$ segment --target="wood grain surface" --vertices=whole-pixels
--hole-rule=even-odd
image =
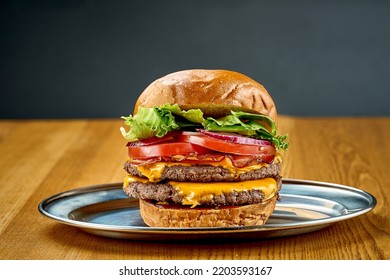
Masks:
[[[367,191],[376,197],[378,201],[376,208],[367,214],[335,224],[317,232],[295,236],[256,241],[236,240],[225,242],[198,242],[186,243],[140,242],[99,237],[49,219],[40,214],[37,207],[42,200],[54,194],[75,188],[103,183],[120,182],[125,174],[122,166],[126,158],[125,142],[119,131],[122,120],[0,120],[0,245],[0,259],[20,260],[25,259],[300,259],[390,259],[390,175],[390,118],[304,118],[281,116],[279,122],[280,131],[289,135],[290,149],[284,154],[283,177],[321,181],[348,185]]]

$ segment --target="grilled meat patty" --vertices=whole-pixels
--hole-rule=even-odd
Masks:
[[[144,199],[149,199],[162,202],[175,203],[181,204],[183,199],[179,193],[173,186],[168,183],[142,183],[136,182],[124,187],[124,192],[131,197],[134,197]],[[251,190],[240,192],[235,191],[228,193],[224,193],[220,195],[214,196],[206,203],[202,203],[202,205],[214,206],[225,205],[241,205],[259,203],[263,202],[264,198],[264,194],[259,190]],[[278,189],[280,189],[281,183],[281,177],[276,178],[278,185]]]
[[[162,174],[161,181],[167,180],[185,182],[224,182],[243,181],[259,179],[278,176],[280,172],[280,162],[275,164],[270,164],[259,169],[254,170],[235,176],[228,169],[221,167],[209,165],[201,165],[185,166],[181,165],[175,166],[166,166]],[[146,178],[139,171],[136,166],[132,164],[129,161],[124,164],[124,168],[129,174],[143,178]]]

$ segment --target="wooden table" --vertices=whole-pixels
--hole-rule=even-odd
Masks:
[[[125,142],[119,131],[122,120],[4,120],[0,121],[0,232],[0,259],[211,259],[390,259],[390,167],[390,118],[304,118],[281,116],[279,122],[280,132],[289,134],[290,147],[284,158],[283,173],[284,178],[295,178],[330,182],[352,186],[367,191],[376,197],[378,201],[376,208],[367,214],[335,224],[322,230],[307,234],[267,240],[217,243],[179,243],[141,242],[108,238],[92,235],[73,227],[58,223],[40,214],[37,207],[42,200],[51,195],[75,188],[103,183],[120,182],[125,174],[121,166],[126,159]]]

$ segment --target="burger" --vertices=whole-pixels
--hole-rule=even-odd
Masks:
[[[181,71],[169,74],[151,83],[141,94],[135,104],[133,114],[123,118],[128,128],[121,127],[121,131],[127,142],[128,158],[124,165],[127,175],[124,180],[123,190],[130,197],[139,198],[140,215],[146,224],[152,227],[227,227],[264,225],[274,209],[282,183],[280,172],[282,159],[281,150],[287,150],[286,136],[277,134],[277,111],[271,96],[261,84],[243,74],[226,70],[212,70],[196,69]]]

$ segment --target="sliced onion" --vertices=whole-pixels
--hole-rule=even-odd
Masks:
[[[239,135],[234,133],[230,133],[224,132],[225,133],[217,132],[213,132],[201,129],[198,130],[198,131],[210,137],[234,143],[241,144],[253,145],[268,146],[272,145],[272,144],[269,140],[256,139]]]

